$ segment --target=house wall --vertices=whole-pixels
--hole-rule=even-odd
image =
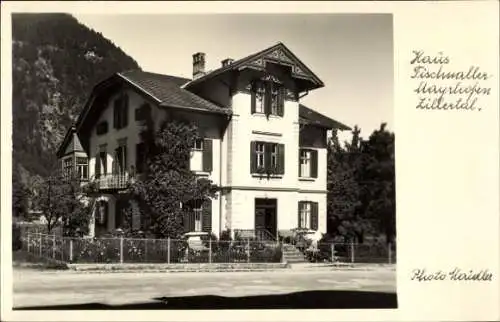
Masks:
[[[268,198],[277,199],[277,230],[288,230],[298,227],[298,201],[313,201],[318,203],[318,228],[320,232],[326,233],[326,212],[327,164],[326,131],[318,128],[311,128],[301,129],[298,121],[299,103],[285,100],[284,117],[271,116],[267,118],[263,115],[251,113],[251,95],[239,91],[232,98],[233,118],[224,136],[223,147],[223,155],[227,155],[228,165],[226,170],[227,174],[222,182],[231,189],[231,193],[226,198],[226,207],[222,210],[230,213],[225,215],[226,221],[225,225],[233,229],[255,229],[255,198]],[[250,174],[250,142],[255,140],[285,144],[285,170],[283,177],[269,178]],[[299,146],[317,150],[318,154],[318,168],[317,178],[299,178]]]

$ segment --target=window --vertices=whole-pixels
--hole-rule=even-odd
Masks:
[[[96,134],[98,135],[102,135],[107,133],[108,131],[108,123],[105,121],[101,121],[96,127]]]
[[[114,117],[114,128],[117,129],[121,129],[127,126],[128,124],[128,96],[126,95],[121,95],[121,96],[117,98],[114,102],[114,111],[113,109]]]
[[[307,150],[301,150],[300,153],[300,176],[303,177],[310,177],[310,172],[311,156],[311,152]]]
[[[252,88],[252,113],[280,116],[284,115],[285,88],[281,85],[277,83],[269,81],[258,81],[253,83]]]
[[[277,168],[278,164],[278,145],[276,144],[271,144],[270,147],[271,152],[270,165],[273,169]]]
[[[70,177],[73,171],[73,162],[72,157],[67,157],[67,158],[63,160],[63,176],[68,177]]]
[[[147,115],[150,113],[150,105],[147,103],[143,103],[139,108],[135,109],[135,120],[138,121],[142,121],[146,120]]]
[[[259,169],[263,169],[265,166],[265,144],[260,142],[256,144],[257,165],[258,170]]]
[[[202,231],[202,208],[198,208],[193,210],[194,212],[194,231],[198,232]]]
[[[194,142],[193,146],[193,150],[198,151],[203,151],[203,139],[196,139]]]
[[[107,175],[107,154],[106,149],[107,151],[107,145],[105,144],[100,146],[99,147],[99,151],[96,156],[95,159],[95,168],[94,173],[96,178],[99,178],[101,174]]]
[[[251,144],[251,173],[259,173],[266,172],[269,174],[284,174],[284,165],[285,163],[284,158],[285,154],[284,145],[282,144],[267,142],[262,142],[253,141]]]
[[[76,162],[78,177],[83,180],[87,180],[88,178],[88,159],[84,157],[77,157],[77,164]]]
[[[114,172],[116,174],[124,174],[127,169],[127,150],[126,143],[119,143],[119,147],[115,150],[115,156],[113,164],[115,165]]]
[[[299,156],[299,177],[304,178],[317,178],[317,150],[311,149],[300,149]]]
[[[318,230],[318,203],[309,201],[299,201],[298,206],[298,228],[304,228],[314,230]]]
[[[307,202],[301,202],[300,211],[300,215],[299,228],[306,228],[310,229],[311,227],[311,203]]]

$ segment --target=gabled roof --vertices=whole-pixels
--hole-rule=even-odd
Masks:
[[[277,44],[238,60],[228,65],[209,72],[202,76],[187,83],[183,87],[188,88],[212,78],[230,70],[237,70],[245,65],[249,65],[253,67],[259,67],[264,66],[264,61],[270,60],[271,61],[280,61],[293,65],[292,74],[297,77],[310,79],[314,84],[314,88],[319,88],[324,86],[324,83],[290,50],[282,43],[278,42]]]
[[[347,130],[351,130],[351,128],[343,124],[324,115],[317,112],[306,106],[302,104],[299,104],[299,116],[300,120],[299,120],[301,124],[309,124],[331,129]]]

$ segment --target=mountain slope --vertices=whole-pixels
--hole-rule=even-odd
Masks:
[[[137,62],[99,33],[92,30],[81,24],[69,14],[13,14],[12,19],[13,81],[13,100],[12,104],[13,120],[13,145],[14,171],[18,171],[18,165],[28,171],[30,175],[46,176],[57,166],[55,152],[71,123],[75,121],[94,85],[101,80],[116,72],[133,69],[139,69]]]

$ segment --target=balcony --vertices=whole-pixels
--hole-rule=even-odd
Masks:
[[[132,178],[128,173],[121,173],[119,174],[105,174],[95,178],[96,188],[99,190],[121,190],[127,188]]]

